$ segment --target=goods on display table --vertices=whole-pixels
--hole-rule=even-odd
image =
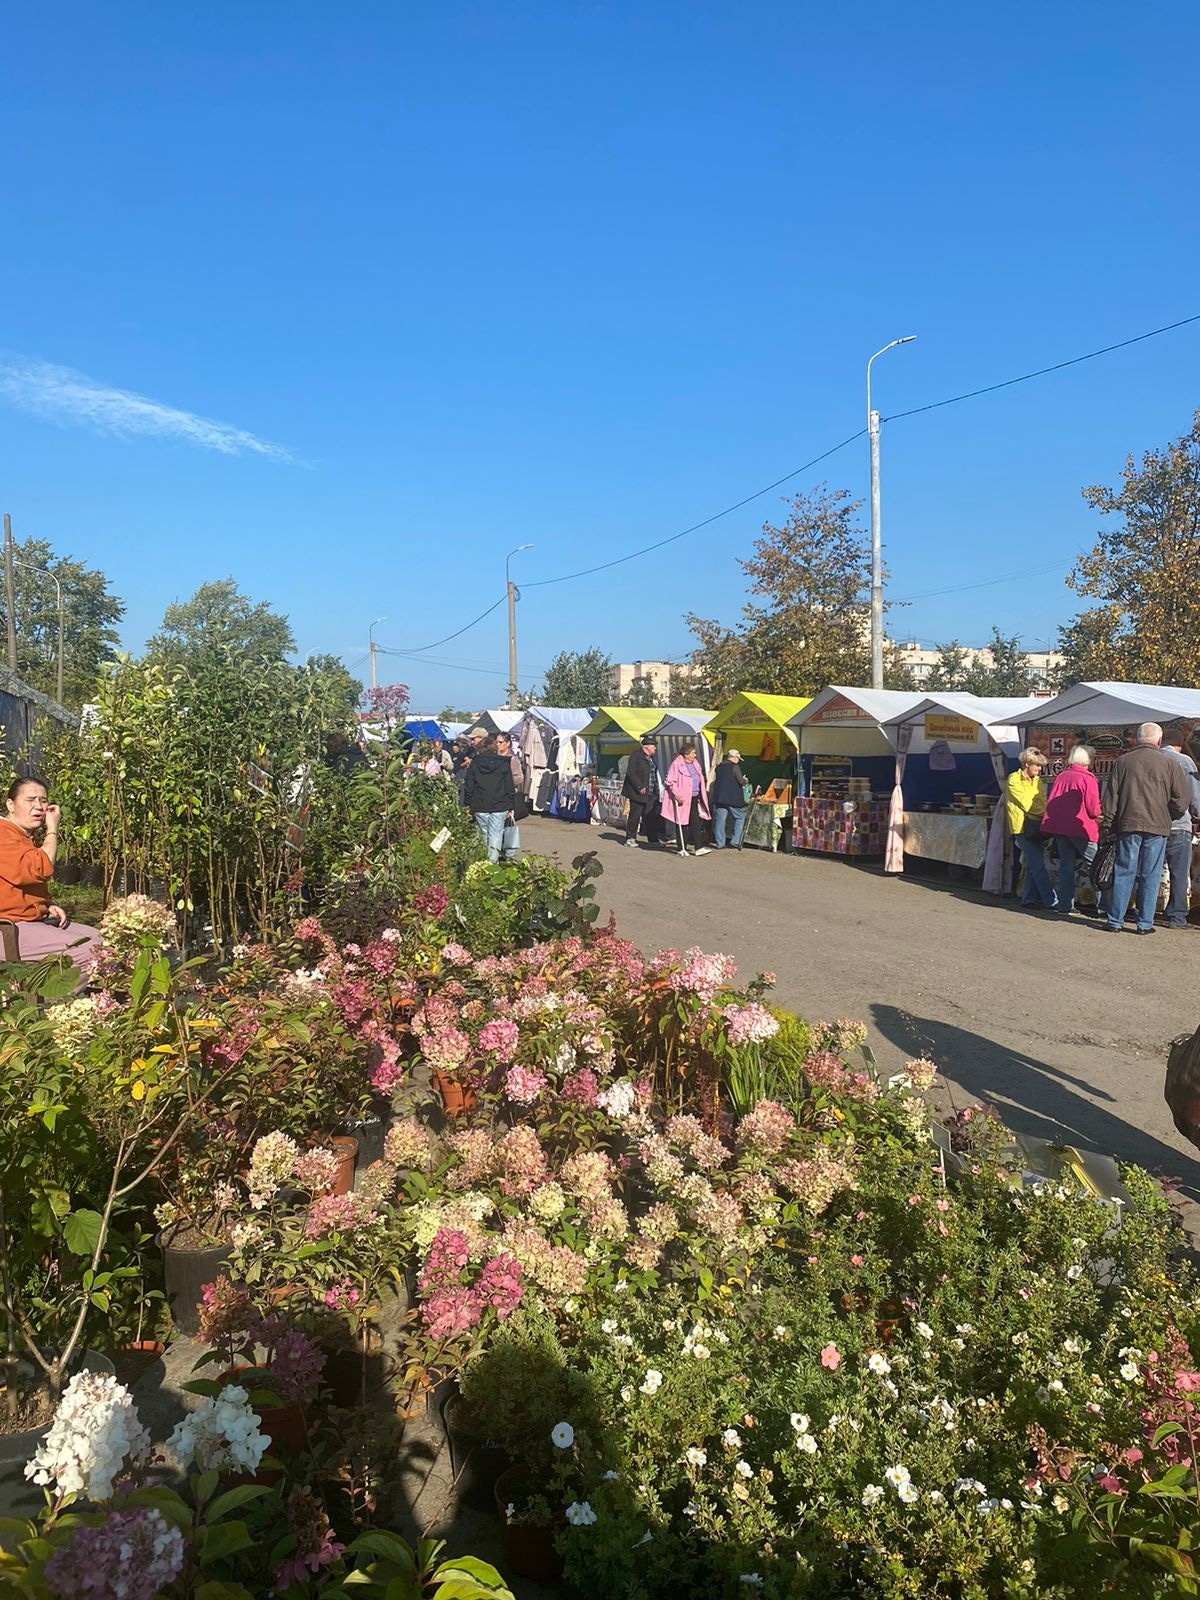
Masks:
[[[762,794],[756,794],[747,807],[746,821],[742,839],[744,845],[777,851],[784,823],[790,824],[792,807],[792,784],[781,780],[774,780]]]
[[[726,750],[736,748],[740,753],[742,770],[751,785],[765,788],[773,779],[794,780],[797,738],[788,721],[809,702],[807,698],[747,692],[737,695],[715,714],[703,731],[716,745],[715,759],[719,761]]]
[[[549,811],[560,778],[579,774],[590,762],[590,751],[581,731],[592,719],[594,712],[591,708],[562,708],[534,706],[526,710],[515,732],[515,738],[525,763],[527,790],[533,811]]]
[[[850,856],[879,856],[883,853],[889,802],[867,798],[842,799],[800,795],[793,803],[792,849]]]
[[[616,777],[592,779],[590,795],[592,819],[603,824],[618,826],[624,822],[626,802],[622,792],[622,779]]]

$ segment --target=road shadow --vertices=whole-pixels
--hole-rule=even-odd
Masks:
[[[940,1020],[919,1016],[889,1005],[875,1004],[871,1009],[878,1032],[909,1056],[925,1055],[936,1062],[947,1078],[973,1099],[995,1105],[1012,1131],[1061,1143],[1083,1145],[1141,1166],[1157,1178],[1178,1182],[1189,1201],[1200,1205],[1200,1159],[1179,1151],[1076,1091],[1075,1086],[1091,1088],[1061,1069],[1022,1052]]]

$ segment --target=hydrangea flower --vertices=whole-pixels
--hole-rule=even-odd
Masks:
[[[140,1420],[130,1391],[109,1374],[80,1372],[69,1381],[46,1437],[24,1469],[25,1477],[41,1487],[53,1486],[58,1496],[85,1496],[90,1500],[101,1503],[112,1497],[114,1482],[128,1467],[143,1464],[150,1454],[150,1438]]]
[[[78,1600],[84,1596],[119,1596],[121,1600],[153,1600],[182,1573],[186,1550],[181,1532],[166,1522],[158,1509],[137,1508],[133,1510],[113,1511],[97,1526],[76,1528],[69,1546],[55,1552],[45,1566],[45,1580],[49,1592],[59,1600]]]
[[[230,1469],[250,1473],[256,1472],[271,1441],[259,1428],[260,1419],[249,1404],[247,1391],[239,1385],[226,1385],[215,1398],[207,1397],[175,1427],[165,1447],[185,1468],[193,1463],[201,1469]]]

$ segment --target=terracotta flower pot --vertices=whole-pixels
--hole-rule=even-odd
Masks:
[[[251,1399],[250,1403],[260,1420],[260,1431],[270,1439],[267,1454],[285,1460],[295,1456],[304,1449],[307,1439],[307,1430],[302,1408],[297,1402],[276,1405],[256,1404]],[[238,1384],[251,1395],[257,1390],[276,1390],[276,1383],[272,1374],[267,1368],[244,1366],[234,1368],[222,1374],[222,1382]],[[273,1485],[283,1474],[283,1468],[261,1466],[257,1473],[244,1481]]]
[[[329,1192],[335,1195],[345,1195],[350,1193],[353,1185],[355,1166],[359,1146],[357,1140],[347,1135],[335,1135],[331,1140],[331,1146],[339,1162],[338,1168]]]
[[[450,1117],[457,1117],[474,1109],[476,1102],[475,1093],[470,1087],[453,1078],[435,1070],[433,1074],[434,1083],[440,1096],[445,1114]]]
[[[506,1564],[517,1575],[538,1582],[552,1581],[560,1577],[564,1569],[563,1559],[553,1544],[557,1528],[512,1523],[507,1519],[506,1506],[525,1494],[528,1484],[528,1470],[523,1464],[515,1464],[507,1469],[496,1482],[494,1493],[497,1509],[503,1521],[503,1542]]]

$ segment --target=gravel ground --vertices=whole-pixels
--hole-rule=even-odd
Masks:
[[[885,1073],[922,1052],[939,1062],[945,1082],[939,1092],[950,1106],[989,1100],[1015,1131],[1089,1146],[1183,1181],[1187,1227],[1200,1232],[1200,1153],[1177,1134],[1162,1096],[1168,1042],[1200,1025],[1197,979],[1200,929],[1159,930],[1150,938],[1105,935],[1093,919],[1032,914],[929,869],[922,875],[885,876],[880,868],[831,857],[726,851],[681,861],[673,849],[622,849],[616,830],[533,818],[521,824],[523,847],[569,860],[594,849],[605,869],[596,889],[603,916],[614,911],[619,932],[644,949],[695,944],[732,954],[746,977],[765,969],[777,973],[776,1000],[808,1018],[861,1017]]]

